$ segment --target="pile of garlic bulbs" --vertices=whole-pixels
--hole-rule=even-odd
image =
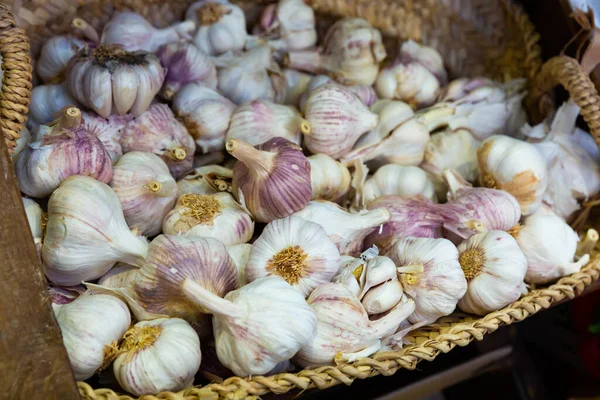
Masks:
[[[77,17],[72,32],[48,39],[35,63],[42,84],[34,88],[28,124],[13,158],[30,228],[51,285],[49,292],[75,376],[82,381],[109,367],[124,390],[137,396],[180,390],[192,385],[198,370],[225,369],[238,376],[261,375],[307,367],[349,362],[401,346],[406,334],[458,310],[480,316],[506,306],[526,292],[526,284],[544,284],[580,270],[590,256],[575,257],[578,236],[565,221],[588,198],[600,192],[600,149],[574,124],[579,108],[569,101],[550,120],[536,127],[526,126],[521,101],[525,93],[522,80],[500,83],[481,77],[450,79],[437,50],[412,41],[401,42],[396,56],[387,55],[380,32],[360,17],[335,21],[324,37],[317,38],[314,11],[301,0],[284,0],[264,6],[258,22],[248,21],[241,8],[227,0],[201,0],[191,5],[183,21],[159,30],[136,12],[118,12],[99,32]],[[219,358],[203,357],[200,344]]]

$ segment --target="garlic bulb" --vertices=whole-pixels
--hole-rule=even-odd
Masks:
[[[163,46],[159,48],[156,54],[160,61],[162,66],[166,68],[167,72],[162,92],[163,97],[170,100],[180,88],[189,83],[199,83],[211,89],[216,89],[217,83],[217,77],[216,68],[210,57],[196,48],[193,44],[186,42],[175,42]]]
[[[113,368],[114,374],[121,387],[128,392],[138,396],[166,391],[179,391],[193,384],[194,377],[200,366],[201,360],[200,341],[197,334],[191,326],[183,320],[176,318],[163,318],[150,321],[142,321],[137,323],[124,334],[123,341],[119,346],[119,354],[114,361]]]
[[[31,233],[33,238],[42,238],[44,233],[44,229],[45,219],[44,213],[40,206],[33,200],[28,198],[22,197],[23,204],[26,214]]]
[[[253,146],[263,143],[275,137],[282,137],[298,145],[302,143],[302,134],[310,134],[311,130],[311,126],[309,122],[303,118],[295,108],[288,106],[280,105],[264,100],[255,100],[238,107],[232,115],[229,127],[227,131],[226,138],[228,140],[233,138],[241,140]]]
[[[82,121],[84,128],[97,137],[102,143],[114,164],[123,155],[123,151],[120,143],[121,135],[125,126],[131,119],[129,115],[124,116],[112,115],[105,119],[92,112],[82,112]]]
[[[195,22],[197,29],[192,39],[195,46],[203,52],[211,56],[222,54],[231,51],[235,51],[243,49],[247,38],[245,15],[241,8],[233,4],[226,0],[202,0],[194,3],[186,10],[186,19]]]
[[[245,209],[250,211],[255,220],[261,222],[269,222],[275,219],[285,217],[301,209],[307,204],[311,197],[310,164],[299,146],[283,138],[277,137],[255,147],[236,139],[230,139],[226,144],[227,151],[238,160],[235,165],[233,172],[232,192]]]
[[[517,228],[513,234],[520,248],[527,258],[527,272],[525,276],[525,282],[533,284],[545,284],[563,276],[578,272],[589,260],[589,255],[585,255],[574,261],[575,254],[579,238],[576,232],[560,217],[552,213],[548,213],[541,209],[527,217],[521,227]]]
[[[357,96],[341,86],[334,84],[326,84],[319,87],[310,94],[306,103],[305,117],[313,128],[305,137],[305,143],[308,149],[314,153],[323,153],[337,159],[348,152],[364,132],[374,129],[378,122],[378,116],[370,112]]]
[[[130,286],[134,281],[138,271],[139,271],[139,267],[126,264],[119,262],[105,274],[99,279],[98,284],[99,285],[109,288],[125,288]]]
[[[268,100],[277,103],[284,103],[287,85],[285,77],[272,57],[273,49],[267,45],[261,45],[250,49],[241,54],[223,62],[218,67],[218,91],[235,103],[239,105],[258,99]]]
[[[451,102],[459,100],[466,101],[479,101],[486,94],[490,92],[478,90],[480,88],[493,88],[498,86],[491,79],[483,77],[475,77],[473,78],[461,78],[455,79],[448,83],[441,91],[438,97],[438,101],[445,102]]]
[[[157,156],[151,153],[134,151],[126,154],[116,163],[110,184],[120,201],[126,222],[131,229],[138,229],[144,236],[154,236],[161,232],[161,222],[163,218],[172,208],[175,203],[177,194],[177,184],[170,174],[167,165]]]
[[[102,294],[92,295],[87,294],[80,297],[74,301],[61,307],[56,317],[75,378],[80,381],[90,378],[99,370],[109,366],[116,354],[118,342],[127,330],[131,322],[130,313],[125,303],[114,296]]]
[[[113,174],[111,160],[103,145],[81,122],[81,113],[79,109],[70,106],[56,123],[44,128],[48,131],[40,140],[29,144],[19,155],[15,166],[15,170],[21,191],[30,197],[45,197],[49,195],[68,177],[74,175],[83,175],[90,176],[102,182],[109,182]]]
[[[417,44],[413,40],[408,40],[401,45],[398,57],[391,65],[380,71],[375,87],[378,95],[383,98],[404,100],[415,108],[421,108],[433,104],[438,96],[440,88],[447,82],[447,75],[443,65],[443,60],[440,54],[433,48]]]
[[[48,293],[50,298],[51,304],[55,317],[57,317],[60,310],[63,306],[72,302],[78,298],[86,292],[86,288],[82,285],[68,287],[64,287],[49,285],[48,289]]]
[[[362,200],[364,205],[379,197],[386,195],[395,195],[407,197],[412,197],[421,195],[433,201],[437,201],[435,193],[434,187],[427,175],[422,169],[414,166],[404,166],[393,164],[387,164],[377,170],[374,175],[367,179],[362,188]]]
[[[31,134],[26,125],[19,133],[19,138],[16,142],[16,146],[13,150],[13,153],[10,155],[13,166],[14,167],[19,154],[29,143],[31,140]]]
[[[415,306],[413,300],[402,301],[388,313],[377,320],[371,321],[359,300],[343,285],[338,283],[326,283],[315,289],[307,300],[317,316],[317,325],[316,334],[313,339],[296,354],[293,361],[303,367],[322,365],[329,365],[335,362],[351,361],[374,354],[380,347],[380,339],[394,332],[397,327],[413,312]]]
[[[320,225],[296,216],[292,216],[273,221],[267,225],[257,240],[253,243],[246,269],[246,275],[249,283],[265,276],[280,276],[306,297],[310,294],[313,289],[322,283],[329,282],[339,268],[340,254],[335,244],[327,237],[327,233]]]
[[[79,50],[85,46],[85,42],[77,38],[69,36],[54,36],[47,40],[42,47],[39,58],[36,64],[36,70],[40,78],[45,82],[60,82],[64,79],[67,65],[70,60]]]
[[[47,124],[53,121],[56,117],[56,113],[62,110],[67,106],[78,106],[77,101],[69,94],[67,83],[64,82],[60,84],[47,84],[34,87],[31,92],[31,101],[29,107],[29,117],[27,123],[27,127],[32,130],[40,125]]]
[[[183,284],[182,289],[190,299],[213,314],[213,328],[217,353],[220,362],[238,376],[242,377],[267,373],[280,362],[288,360],[312,339],[315,333],[316,319],[315,314],[300,294],[281,278],[272,276],[253,281],[239,289],[228,293],[224,299],[212,293],[200,285],[188,279]]]
[[[328,83],[337,83],[333,78],[327,75],[319,75],[312,77],[307,85],[303,94],[299,99],[299,107],[300,111],[305,112],[306,106],[306,101],[311,92],[317,88]],[[357,96],[368,108],[378,100],[374,89],[368,85],[343,85],[338,83],[340,85]]]
[[[317,39],[317,35],[315,27],[315,17],[313,9],[301,0],[279,0],[277,4],[273,4],[266,7],[261,16],[257,29],[260,37],[268,39],[270,45],[279,50],[299,50],[313,47],[316,43]]]
[[[233,262],[237,269],[238,283],[238,287],[241,287],[247,284],[248,282],[246,278],[246,266],[249,259],[251,248],[252,250],[252,245],[247,243],[240,244],[227,247],[228,252]]]
[[[89,177],[81,176],[73,176],[68,178],[53,192],[48,203],[48,219],[42,252],[47,277],[56,284],[69,286],[78,284],[85,280],[91,280],[102,277],[118,260],[139,267],[144,261],[148,247],[146,240],[131,233],[124,220],[119,199],[109,186]]]
[[[184,194],[177,202],[176,207],[166,214],[162,224],[162,231],[166,234],[205,237],[211,237],[218,240],[227,246],[248,242],[252,237],[254,230],[254,223],[248,213],[244,211],[229,193],[217,193],[215,194]]]
[[[192,168],[195,145],[193,138],[189,135],[184,125],[177,120],[167,105],[158,103],[153,105],[146,111],[131,121],[125,126],[121,138],[121,143],[124,154],[133,151],[141,151],[153,153],[160,157],[167,165],[173,177],[177,179]]]
[[[326,73],[341,83],[351,85],[371,85],[375,82],[379,69],[379,63],[387,56],[380,32],[369,24],[366,20],[359,18],[343,18],[334,23],[329,29],[324,39],[320,50],[290,51],[287,56],[286,61],[288,67],[314,73]]]
[[[136,277],[133,287],[136,299],[146,311],[154,314],[165,315],[184,319],[194,327],[202,337],[210,333],[210,321],[205,314],[206,310],[189,300],[182,291],[182,284],[187,280],[192,280],[217,296],[223,296],[237,287],[237,271],[224,245],[216,239],[186,236],[159,235],[149,245],[147,259]]]
[[[196,27],[194,21],[186,21],[176,24],[164,29],[156,29],[142,16],[134,12],[126,11],[115,13],[111,19],[104,27],[100,42],[103,45],[120,45],[125,51],[145,51],[153,53],[157,51],[162,45],[190,39]]]
[[[467,289],[467,283],[459,262],[457,248],[448,240],[427,238],[403,237],[396,241],[387,255],[396,263],[400,281],[406,294],[415,301],[416,307],[414,312],[408,319],[411,324],[420,326],[434,322],[440,317],[451,314],[455,310],[458,300],[463,297]]]
[[[335,244],[342,255],[355,255],[361,252],[364,238],[376,228],[390,220],[390,213],[384,208],[378,208],[370,211],[364,210],[358,213],[350,213],[338,205],[334,203],[326,201],[311,201],[301,210],[292,214],[320,225],[324,228],[330,240]]]
[[[344,165],[325,154],[316,154],[308,157],[311,167],[311,173],[310,178],[312,190],[311,200],[325,200],[337,202],[342,200],[348,192],[350,188],[351,178],[349,170]]]
[[[82,104],[106,118],[113,112],[122,115],[129,112],[136,117],[146,111],[163,84],[166,72],[161,66],[157,57],[149,53],[141,51],[135,52],[129,52],[118,46],[111,46],[100,46],[92,50],[84,49],[71,60],[67,72],[67,83],[70,94]]]
[[[505,190],[514,196],[520,204],[522,215],[526,216],[532,214],[540,207],[548,182],[548,175],[545,162],[533,145],[507,136],[492,136],[482,143],[478,149],[477,154],[480,184],[487,187]]]
[[[412,118],[415,114],[412,108],[407,104],[401,101],[385,99],[376,101],[369,110],[379,116],[379,122],[375,128],[361,137],[355,146],[356,150],[374,145],[380,142],[387,137],[397,128],[402,124]]]
[[[231,181],[233,174],[233,170],[217,165],[208,165],[202,167],[196,168],[180,179],[177,183],[178,188],[177,199],[179,199],[186,194],[214,194],[224,191],[231,192]]]
[[[287,105],[298,106],[300,99],[303,95],[307,89],[308,85],[312,78],[312,75],[291,69],[283,69],[283,73],[286,79],[287,86],[286,87],[286,98],[284,102]]]
[[[468,288],[464,297],[459,301],[458,305],[462,311],[479,315],[484,315],[490,312],[498,310],[517,300],[520,296],[524,285],[523,280],[527,270],[527,259],[512,236],[502,231],[490,231],[473,235],[458,246],[460,264],[468,283]]]
[[[222,150],[225,142],[225,134],[229,126],[231,116],[236,107],[236,105],[226,98],[211,88],[196,83],[192,83],[185,86],[177,92],[173,100],[173,110],[178,117],[183,123],[196,142],[196,143],[204,153]]]

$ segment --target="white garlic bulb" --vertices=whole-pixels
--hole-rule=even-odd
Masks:
[[[362,198],[363,204],[368,203],[378,197],[386,195],[396,195],[410,197],[421,195],[433,201],[437,200],[432,182],[424,171],[418,167],[412,166],[404,166],[393,164],[387,164],[377,170],[372,176],[367,179],[362,188]]]
[[[33,238],[42,238],[44,233],[44,223],[43,219],[45,219],[43,210],[41,208],[38,203],[33,200],[28,198],[22,197],[23,204],[26,214],[31,233]]]
[[[524,216],[532,214],[540,207],[548,182],[548,173],[545,161],[533,145],[507,136],[492,136],[479,146],[477,153],[480,183],[487,187],[505,190],[514,196],[521,206],[521,211]]]
[[[122,148],[120,143],[121,135],[126,124],[130,121],[131,117],[128,115],[124,116],[114,115],[109,116],[107,119],[101,117],[93,112],[82,112],[82,121],[84,128],[97,137],[102,143],[114,164],[123,154]]]
[[[234,199],[230,193],[217,193],[215,194],[186,194],[179,198],[175,207],[165,215],[162,225],[162,231],[166,234],[205,237],[211,237],[220,241],[227,246],[248,242],[251,238],[254,231],[254,222],[250,216]]]
[[[253,281],[266,276],[280,276],[306,297],[314,288],[323,283],[329,282],[339,268],[340,255],[336,245],[328,238],[325,230],[319,225],[296,216],[292,216],[270,222],[265,228],[258,239],[254,242],[246,268],[246,275],[249,282]]]
[[[119,346],[119,354],[114,361],[113,368],[115,376],[121,387],[130,393],[139,396],[167,391],[179,391],[193,384],[194,377],[200,366],[201,360],[200,341],[197,334],[191,326],[183,320],[175,318],[164,318],[148,321],[142,321],[137,323],[124,334],[123,341]]]
[[[178,117],[183,123],[196,142],[196,143],[204,153],[223,150],[225,141],[225,135],[230,123],[231,116],[237,106],[234,103],[211,88],[195,83],[190,83],[177,92],[173,100],[173,110]]]
[[[128,329],[131,322],[130,313],[126,304],[115,296],[103,294],[91,295],[87,294],[80,297],[68,304],[62,305],[56,318],[61,331],[64,345],[76,380],[85,380],[94,375],[98,370],[109,366],[117,352],[117,343]]]
[[[226,0],[202,0],[194,3],[186,10],[186,19],[194,21],[197,26],[197,30],[192,38],[192,42],[203,52],[211,56],[218,55],[231,51],[235,51],[243,49],[247,38],[245,15],[241,8],[233,4]]]
[[[47,40],[42,47],[39,57],[36,64],[36,70],[40,78],[45,82],[59,82],[64,80],[67,65],[71,58],[86,44],[83,40],[70,36],[54,36]]]
[[[248,283],[246,277],[246,266],[249,259],[251,248],[252,250],[252,245],[247,243],[239,244],[238,245],[228,246],[227,250],[233,262],[237,269],[238,275],[238,287],[242,287]]]
[[[143,17],[135,12],[127,11],[122,11],[115,14],[104,26],[100,42],[103,45],[121,45],[125,51],[145,51],[153,53],[157,51],[162,45],[190,39],[196,27],[194,21],[184,21],[163,29],[156,29]]]
[[[303,118],[297,110],[290,106],[280,105],[264,100],[254,100],[238,107],[232,114],[229,127],[225,138],[228,140],[232,138],[243,140],[253,146],[261,144],[274,137],[282,137],[298,145],[302,143],[302,134],[310,134],[311,130],[311,126],[309,122]]]
[[[134,151],[123,155],[113,168],[113,175],[110,185],[118,197],[121,204],[126,222],[131,229],[138,229],[143,235],[151,237],[161,232],[161,223],[163,218],[172,208],[175,203],[177,194],[177,184],[171,175],[167,166],[159,157],[151,153]]]
[[[463,296],[467,289],[467,282],[459,262],[457,249],[449,240],[439,239],[408,237],[403,237],[398,239],[387,254],[398,266],[399,279],[404,289],[405,294],[414,300],[416,305],[415,311],[408,319],[415,327],[431,323],[443,316],[448,315],[454,311],[458,302]]]
[[[460,299],[458,305],[463,311],[479,315],[484,315],[490,312],[498,310],[517,300],[522,293],[524,285],[523,280],[527,270],[527,259],[512,236],[502,231],[490,231],[473,235],[458,246],[460,264],[468,283],[468,288],[464,297]]]
[[[297,364],[303,367],[323,365],[329,365],[335,362],[353,361],[374,354],[380,347],[380,339],[394,332],[397,328],[414,310],[414,301],[406,299],[402,300],[384,316],[375,320],[371,321],[359,300],[343,285],[338,283],[327,283],[320,286],[313,291],[307,300],[317,316],[317,327],[316,334],[312,340],[297,353],[293,360]]]
[[[295,106],[298,107],[300,99],[306,91],[310,81],[311,81],[312,75],[298,71],[293,69],[288,69],[286,68],[282,70],[285,77],[287,85],[286,90],[286,98],[283,104]]]
[[[129,286],[134,282],[136,275],[139,270],[139,266],[134,266],[122,263],[119,262],[98,280],[98,285],[108,288],[125,288]]]
[[[270,45],[279,50],[299,50],[312,47],[316,44],[317,38],[317,33],[315,27],[315,17],[313,9],[301,0],[279,0],[277,4],[273,4],[266,7],[261,16],[257,29],[259,36],[269,40]]]
[[[364,238],[381,225],[389,221],[390,217],[390,213],[384,208],[378,208],[370,211],[364,210],[357,213],[350,213],[335,203],[324,201],[310,201],[303,209],[293,214],[304,219],[321,225],[325,230],[330,240],[335,244],[342,255],[355,255],[361,252]]]
[[[312,193],[311,200],[326,200],[336,202],[341,201],[349,191],[351,182],[351,176],[347,167],[325,154],[316,154],[308,157],[311,167],[311,175],[310,179],[311,183]]]
[[[29,143],[31,140],[31,134],[26,125],[19,133],[19,138],[16,142],[16,146],[13,150],[13,152],[10,157],[11,157],[11,161],[14,167],[19,154]]]
[[[288,360],[312,339],[315,333],[316,321],[315,313],[306,302],[303,295],[279,277],[272,276],[259,279],[227,294],[224,299],[215,295],[193,281],[185,280],[182,286],[183,290],[189,298],[213,314],[213,325],[217,354],[220,362],[240,377],[267,373],[280,362]]]
[[[364,133],[374,128],[377,124],[379,119],[377,115],[369,111],[367,107],[362,103],[358,97],[340,85],[328,83],[319,87],[309,95],[306,104],[305,116],[312,128],[311,132],[305,135],[305,143],[308,149],[314,153],[323,153],[337,159],[348,152],[360,137]]]
[[[29,117],[27,123],[27,127],[32,130],[40,125],[44,125],[53,121],[56,117],[56,113],[70,105],[77,106],[78,102],[69,94],[67,83],[65,82],[58,84],[47,84],[34,87],[31,92],[31,101],[29,107]]]
[[[525,281],[534,284],[545,284],[563,276],[578,272],[589,260],[589,255],[584,255],[574,262],[575,254],[579,237],[575,231],[561,218],[553,213],[541,209],[527,217],[522,226],[518,227],[513,234],[520,248],[527,258],[527,272],[525,276]]]
[[[48,219],[42,252],[47,277],[54,283],[66,286],[78,284],[85,280],[93,280],[101,277],[118,261],[139,266],[143,263],[148,249],[146,240],[131,233],[126,224],[118,197],[109,186],[89,177],[83,176],[73,176],[68,178],[53,192],[48,203]]]
[[[224,191],[231,192],[231,180],[233,176],[233,170],[218,165],[207,165],[196,168],[180,179],[177,183],[178,188],[177,199],[179,199],[186,194],[213,194]]]

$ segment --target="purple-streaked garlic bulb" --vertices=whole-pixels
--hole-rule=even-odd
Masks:
[[[297,290],[307,297],[317,286],[330,281],[339,269],[340,254],[336,246],[328,237],[326,232],[320,225],[296,216],[292,216],[272,221],[267,225],[259,237],[253,244],[245,270],[247,281],[251,282],[266,276],[278,276],[284,279]]]
[[[52,126],[41,126],[47,133],[43,134],[40,140],[29,144],[19,155],[15,166],[15,170],[21,191],[31,197],[45,197],[49,195],[68,177],[74,175],[82,175],[89,176],[106,183],[110,181],[113,173],[111,160],[100,140],[81,123],[81,111],[73,106],[65,111],[63,116]]]
[[[420,45],[410,39],[402,44],[398,57],[391,65],[380,71],[375,87],[378,95],[384,98],[404,100],[415,108],[421,108],[433,104],[437,98],[441,87],[447,83],[447,74],[444,68],[443,60],[439,53],[433,48]]]
[[[85,41],[71,36],[55,36],[47,40],[42,47],[39,57],[36,64],[36,69],[39,76],[44,82],[52,82],[56,83],[64,80],[67,65],[71,59],[79,50],[85,46]]]
[[[178,23],[164,29],[158,29],[154,27],[142,16],[134,12],[126,11],[115,14],[109,22],[105,25],[102,33],[101,42],[102,45],[119,45],[128,51],[139,51],[156,52],[162,45],[179,41],[191,39],[193,33],[195,29],[195,24],[191,21],[186,21]]]
[[[309,202],[312,193],[310,176],[311,172],[310,163],[299,146],[283,138],[273,138],[264,143],[254,147],[242,141],[235,139],[230,139],[226,144],[227,151],[238,160],[234,167],[233,174],[232,191],[244,208],[250,211],[256,221],[263,222],[268,222],[285,217],[301,209]]]
[[[315,27],[315,17],[313,9],[302,0],[279,0],[277,4],[268,5],[262,13],[255,32],[260,37],[268,40],[270,45],[279,50],[300,50],[312,47],[316,44],[317,38],[317,33]]]
[[[214,90],[201,84],[192,83],[183,87],[175,96],[173,100],[173,110],[177,116],[183,123],[194,139],[199,148],[205,153],[222,150],[225,145],[225,135],[230,123],[231,116],[237,106],[234,103]]]
[[[328,31],[323,40],[323,44],[320,50],[306,50],[289,52],[286,58],[287,67],[314,73],[325,73],[333,77],[338,82],[349,85],[371,85],[375,82],[379,69],[379,63],[385,58],[387,54],[383,45],[380,32],[369,24],[366,20],[359,18],[343,18],[334,23]]]
[[[211,58],[197,49],[193,44],[186,42],[180,42],[178,43],[169,43],[159,48],[156,54],[160,61],[163,67],[167,69],[164,85],[161,93],[165,99],[170,100],[181,87],[189,83],[198,83],[212,89],[216,89],[217,83],[217,77],[216,68]]]
[[[360,136],[374,128],[380,119],[368,109],[356,95],[339,85],[330,83],[319,87],[310,94],[306,103],[305,116],[312,128],[311,132],[305,136],[305,143],[308,149],[314,153],[321,153],[326,154],[334,158],[338,158],[350,151]]]
[[[302,134],[310,134],[311,130],[311,125],[294,107],[276,104],[265,100],[256,100],[239,106],[232,115],[229,127],[226,136],[226,141],[233,138],[244,141],[253,146],[263,143],[275,137],[282,137],[298,145],[301,145],[302,139]]]
[[[70,62],[67,72],[67,83],[71,95],[83,105],[93,110],[106,119],[112,112],[121,115],[128,113],[137,116],[146,111],[163,84],[166,72],[162,67],[157,57],[150,53],[142,51],[129,52],[116,45],[100,46],[92,50],[84,49],[77,54]]]
[[[237,288],[237,271],[224,245],[216,239],[185,236],[159,235],[149,244],[147,259],[136,277],[133,287],[136,299],[147,312],[181,318],[190,323],[201,335],[205,336],[211,332],[210,323],[210,318],[204,309],[186,297],[182,289],[183,281],[190,279],[212,293],[220,297]]]
[[[29,106],[29,112],[28,116],[27,127],[32,131],[40,125],[44,125],[50,123],[56,118],[56,114],[68,106],[78,106],[78,102],[69,93],[67,82],[63,82],[59,84],[47,84],[34,87],[31,93],[31,102]]]
[[[82,112],[82,121],[84,128],[97,137],[101,141],[109,155],[113,163],[117,162],[119,158],[124,154],[120,143],[121,135],[125,126],[131,119],[130,115],[121,116],[117,115],[111,115],[106,119],[101,117],[95,113],[91,112]]]
[[[311,92],[317,88],[327,83],[337,83],[332,78],[326,75],[319,75],[312,77],[304,92],[299,99],[299,108],[303,113],[306,108],[306,101]],[[375,91],[372,86],[366,85],[351,85],[349,86],[340,84],[360,98],[361,101],[368,107],[369,107],[377,101],[377,97]]]
[[[258,99],[268,100],[277,103],[284,103],[286,96],[287,83],[285,77],[272,57],[273,49],[267,45],[261,45],[250,49],[241,54],[217,63],[218,69],[218,90],[233,102],[239,105]]]
[[[177,186],[165,162],[153,153],[133,151],[123,155],[113,168],[113,175],[110,185],[117,195],[121,204],[126,222],[131,229],[138,229],[145,236],[152,237],[161,232],[161,225],[163,217],[170,211],[175,203],[177,194]]]
[[[243,49],[247,39],[246,20],[243,10],[239,7],[226,0],[202,0],[194,3],[186,10],[186,20],[192,21],[196,24],[197,29],[192,39],[193,44],[204,53],[210,56],[216,56],[231,51],[235,52]]]
[[[195,145],[194,141],[183,124],[176,119],[171,110],[167,105],[156,103],[141,115],[133,119],[125,126],[121,138],[121,143],[124,154],[131,151],[144,151],[156,154],[166,163],[173,177],[177,179],[192,168]]]

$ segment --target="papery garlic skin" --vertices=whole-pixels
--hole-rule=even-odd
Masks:
[[[574,261],[575,254],[579,237],[575,231],[560,217],[552,213],[548,213],[541,209],[527,217],[521,227],[515,229],[514,237],[527,259],[527,272],[525,276],[525,282],[532,284],[545,284],[563,276],[578,272],[589,260],[589,255],[582,256],[578,261]]]
[[[458,252],[456,248],[449,240],[425,238],[403,237],[396,241],[387,255],[395,262],[398,267],[399,279],[407,295],[415,301],[416,307],[414,313],[407,319],[413,324],[421,325],[432,323],[440,317],[448,315],[454,311],[458,302],[464,295],[467,290],[467,282],[458,259]]]
[[[482,143],[478,149],[477,154],[480,184],[487,187],[505,190],[514,196],[520,204],[522,215],[526,216],[535,212],[541,205],[544,193],[548,184],[548,174],[545,162],[533,145],[507,136],[492,136]]]
[[[367,179],[362,189],[362,198],[365,204],[368,203],[378,197],[386,195],[395,195],[409,197],[421,195],[433,201],[437,201],[433,185],[425,172],[420,168],[413,166],[404,166],[393,164],[387,164],[377,170],[374,175]]]
[[[33,200],[28,198],[22,197],[23,204],[26,214],[31,233],[33,238],[43,238],[43,225],[42,221],[44,217],[43,216],[43,211],[39,205]]]
[[[186,19],[194,22],[197,26],[197,30],[193,36],[192,41],[196,47],[205,53],[211,56],[219,55],[231,51],[235,51],[243,49],[247,38],[245,15],[241,8],[233,4],[226,0],[202,0],[194,3],[186,10]]]
[[[99,279],[98,284],[99,285],[110,288],[125,288],[129,286],[134,282],[136,275],[139,270],[139,266],[134,266],[122,263],[119,262],[104,275]]]
[[[261,144],[275,137],[282,137],[298,145],[301,145],[302,139],[302,134],[309,134],[311,131],[311,126],[309,122],[303,118],[295,108],[288,106],[280,105],[264,100],[255,100],[240,106],[233,112],[225,139],[228,140],[233,138],[245,141],[253,146]]]
[[[355,255],[361,253],[364,238],[376,228],[390,220],[390,213],[384,208],[380,208],[369,211],[364,210],[357,213],[350,213],[338,205],[334,203],[326,201],[311,201],[301,210],[293,214],[293,215],[318,224],[324,228],[329,238],[335,244],[342,255]]]
[[[183,290],[190,299],[213,314],[213,328],[217,353],[220,362],[240,377],[267,373],[279,363],[288,360],[302,347],[312,339],[315,333],[316,319],[315,314],[300,294],[281,278],[272,276],[259,279],[227,294],[223,299],[209,292],[201,286],[187,280],[183,284]]]
[[[125,303],[114,296],[102,294],[92,295],[88,294],[80,297],[74,301],[61,307],[56,317],[75,378],[80,381],[90,378],[101,368],[110,364],[117,344],[131,323],[130,312]]]
[[[125,126],[130,119],[130,116],[124,116],[112,115],[105,119],[92,112],[82,112],[82,121],[84,128],[97,137],[101,141],[114,164],[123,155],[123,151],[120,143],[121,135]]]
[[[350,189],[351,177],[349,170],[344,165],[325,154],[316,154],[308,157],[311,167],[311,183],[312,193],[311,200],[325,200],[337,202],[343,199]]]
[[[251,239],[254,231],[254,223],[248,213],[244,211],[229,193],[218,193],[209,195],[201,194],[188,194],[181,197],[174,208],[166,214],[162,224],[162,231],[166,234],[205,237],[211,237],[218,240],[227,246],[245,243]]]
[[[223,167],[219,165],[208,165],[196,168],[180,179],[177,183],[178,188],[177,199],[179,199],[186,194],[213,194],[218,193],[221,191],[230,191],[232,187],[225,188],[222,190],[218,190],[210,184],[210,177],[215,176],[223,179],[223,185],[226,179],[229,183],[233,176],[233,172],[231,169]]]
[[[19,137],[16,142],[16,146],[13,150],[13,153],[10,155],[12,164],[14,165],[20,152],[28,145],[31,140],[31,134],[26,125],[19,133]]]
[[[269,40],[270,45],[279,50],[299,50],[312,47],[316,44],[317,39],[317,35],[315,27],[315,17],[313,9],[301,0],[280,0],[275,6],[266,8],[263,12],[258,27],[258,35]]]
[[[193,384],[194,377],[199,369],[201,361],[200,341],[198,335],[188,323],[178,318],[162,318],[149,321],[142,321],[137,323],[125,333],[124,340],[120,345],[120,352],[113,364],[113,371],[121,387],[128,392],[138,396],[166,391],[179,391]]]
[[[266,276],[280,276],[306,297],[314,288],[323,283],[329,282],[339,268],[340,254],[335,244],[328,238],[325,230],[319,225],[296,216],[292,216],[277,220],[268,224],[253,245],[246,268],[246,275],[249,282],[253,281]]]
[[[178,42],[165,45],[159,48],[156,54],[160,61],[162,66],[167,68],[167,72],[162,92],[163,97],[170,100],[179,89],[189,83],[196,83],[201,84],[211,89],[216,89],[217,83],[217,75],[216,68],[210,57],[196,48],[193,44],[186,42]]]
[[[69,105],[77,106],[78,102],[69,94],[67,83],[65,82],[58,84],[47,84],[34,87],[31,92],[31,102],[29,106],[29,117],[27,122],[27,126],[31,131],[40,125],[44,125],[53,121],[56,117],[56,113],[62,110]]]
[[[229,126],[231,116],[235,109],[236,105],[213,89],[196,83],[192,83],[183,87],[175,96],[173,100],[173,110],[178,117],[183,123],[196,142],[196,143],[204,153],[223,150],[225,141],[225,135]]]
[[[226,247],[233,262],[237,269],[238,275],[238,287],[241,287],[247,284],[248,282],[246,278],[246,266],[249,259],[251,248],[252,250],[252,244],[245,243]]]
[[[378,122],[378,116],[370,112],[357,96],[341,86],[334,84],[326,84],[311,92],[307,100],[305,115],[312,128],[311,132],[305,135],[305,144],[312,153],[325,153],[333,158],[338,158],[347,153],[362,134],[374,128]]]
[[[283,138],[277,137],[255,147],[236,139],[230,139],[226,145],[226,150],[238,160],[235,165],[233,171],[232,192],[244,208],[250,212],[256,221],[263,222],[269,222],[275,219],[285,217],[301,209],[307,204],[311,197],[310,170],[310,164],[299,146]]]
[[[149,152],[157,155],[166,163],[172,176],[177,179],[192,168],[195,145],[194,141],[183,124],[174,117],[173,113],[167,105],[158,103],[153,105],[146,111],[131,121],[124,127],[121,139],[121,143],[124,153],[135,151]]]
[[[490,312],[498,310],[517,300],[520,296],[524,285],[523,280],[527,270],[527,259],[512,236],[502,231],[491,231],[473,235],[458,246],[460,263],[468,283],[468,288],[464,297],[459,300],[458,306],[463,311],[479,315],[484,315]]]
[[[180,40],[190,40],[196,25],[191,21],[186,21],[178,23],[164,29],[159,29],[155,28],[142,16],[134,12],[127,11],[123,11],[115,14],[105,25],[102,34],[100,42],[103,45],[119,45],[128,51],[145,51],[153,53],[157,51],[162,45],[179,41]]]
[[[131,229],[138,229],[145,236],[154,236],[161,232],[161,223],[163,218],[172,208],[175,203],[177,194],[177,184],[171,175],[167,166],[159,157],[151,153],[133,151],[126,154],[116,163],[110,185],[118,197],[121,204],[126,222]]]
[[[146,240],[131,233],[124,219],[118,197],[109,186],[89,177],[83,176],[73,176],[68,178],[53,192],[48,203],[48,219],[42,252],[47,277],[56,284],[68,286],[99,278],[103,275],[118,261],[139,266],[144,262],[148,247]]]
[[[63,306],[72,302],[78,298],[86,292],[85,286],[81,285],[74,286],[68,287],[63,287],[51,285],[48,288],[48,293],[50,298],[51,304],[55,317],[57,317],[60,310]]]
[[[36,64],[36,70],[40,78],[45,82],[59,82],[64,80],[67,65],[70,60],[81,48],[85,46],[85,42],[77,38],[69,36],[54,36],[47,40],[42,47],[39,57]]]

